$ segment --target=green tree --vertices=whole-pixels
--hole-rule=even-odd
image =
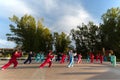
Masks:
[[[80,26],[77,26],[78,29],[77,30],[73,29],[71,31],[72,39],[75,41],[76,47],[77,52],[80,53],[80,52],[85,53],[88,51],[94,51],[99,49],[98,45],[99,47],[98,42],[100,44],[99,30],[98,26],[93,23],[94,22],[89,22],[86,26],[84,23]]]
[[[43,20],[39,20],[37,23],[37,28],[35,36],[35,40],[34,47],[35,51],[39,51],[42,50],[40,51],[52,50],[52,48],[53,40],[52,35],[49,29],[43,26],[42,21]]]
[[[33,43],[30,42],[34,42],[34,38],[33,38],[35,34],[36,28],[36,22],[34,18],[30,15],[28,16],[29,15],[24,15],[23,18],[22,16],[20,20],[17,16],[14,15],[11,19],[10,17],[9,19],[16,24],[12,25],[14,24],[10,24],[10,29],[13,34],[7,34],[8,38],[8,40],[10,40],[14,41],[17,45],[17,46],[21,47],[26,50],[33,50],[32,45],[33,47]]]
[[[36,22],[35,18],[30,15],[25,15],[19,19],[18,17],[14,15],[12,18],[9,19],[13,22],[14,22],[14,24],[10,24],[10,29],[12,33],[11,34],[7,34],[8,38],[8,40],[13,41],[17,44],[17,46],[21,47],[26,51],[37,51],[35,52],[42,50],[42,51],[46,51],[48,49],[52,49],[52,38],[51,33],[48,28],[45,27],[42,23],[42,19],[37,22],[37,25]]]
[[[59,35],[56,31],[54,34],[54,44],[56,52],[63,52],[67,51],[68,48],[70,43],[71,43],[69,36],[68,36],[63,32],[60,34]]]
[[[113,49],[115,51],[119,52],[120,50],[120,8],[110,8],[112,9],[108,9],[106,13],[103,14],[102,18],[103,22],[100,26],[101,30],[102,42],[104,48],[105,46],[105,49]]]

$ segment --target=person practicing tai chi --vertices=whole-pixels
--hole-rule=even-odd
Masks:
[[[54,56],[53,54],[52,56],[52,51],[49,51],[49,52],[45,60],[39,67],[39,68],[43,68],[48,62],[49,64],[48,68],[49,67],[50,68],[52,64],[52,59]]]
[[[87,63],[91,62],[90,61],[90,55],[91,54],[87,53]]]
[[[24,62],[25,65],[29,60],[29,65],[32,61],[33,52],[31,50],[30,53],[29,53],[27,58]]]
[[[90,55],[91,63],[95,62],[94,61],[94,55],[91,51]]]
[[[102,65],[103,61],[103,56],[104,55],[100,54],[100,62]]]
[[[37,53],[35,57],[35,61],[38,62],[42,61],[41,60],[41,53]]]
[[[36,62],[43,62],[44,58],[44,54],[41,50],[41,52],[36,54],[35,59]]]
[[[66,53],[62,53],[62,57],[60,61],[61,64],[65,62],[66,55],[64,54]]]
[[[18,58],[22,56],[22,51],[15,51],[14,53],[13,51],[11,58],[8,63],[2,66],[1,69],[1,70],[5,70],[7,68],[12,64],[14,64],[14,66],[12,67],[16,68],[18,64],[17,59]]]
[[[70,68],[68,67],[73,67],[74,63],[74,55],[72,50],[70,50],[69,53],[69,63],[67,67]]]
[[[82,57],[81,53],[79,54],[78,52],[77,56],[78,58],[77,63],[82,63]]]
[[[98,54],[100,53],[96,54],[96,61],[97,63],[99,58],[100,60],[100,54]]]

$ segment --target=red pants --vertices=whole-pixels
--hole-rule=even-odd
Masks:
[[[52,61],[50,60],[45,60],[40,66],[40,68],[43,68],[48,62],[49,64],[48,68],[49,67],[51,67],[52,63]]]
[[[8,63],[1,67],[4,69],[8,68],[12,63],[14,64],[14,68],[17,67],[18,62],[16,61],[18,60],[10,60]]]
[[[80,58],[79,60],[79,57],[77,63],[82,63],[82,59]]]
[[[100,58],[100,62],[102,65],[103,59],[103,57]]]
[[[95,58],[91,58],[91,63],[93,63],[94,59]]]
[[[65,62],[65,61],[64,57],[63,60],[62,58],[60,62],[61,64]]]
[[[104,60],[100,60],[101,65],[103,61]]]
[[[96,58],[96,62],[98,62],[98,58]]]

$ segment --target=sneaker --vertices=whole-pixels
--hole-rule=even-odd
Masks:
[[[70,66],[67,66],[67,68],[70,68]]]

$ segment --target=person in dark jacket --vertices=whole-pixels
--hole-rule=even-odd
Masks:
[[[30,51],[27,58],[24,63],[25,65],[29,60],[29,65],[32,61],[33,53],[34,52]]]

